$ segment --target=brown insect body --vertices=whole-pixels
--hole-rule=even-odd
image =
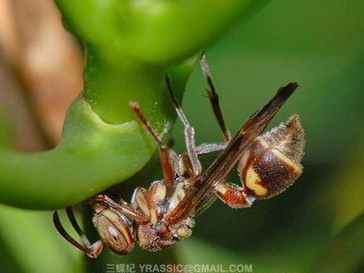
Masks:
[[[179,155],[164,145],[140,110],[137,103],[130,103],[131,107],[137,115],[141,123],[158,145],[164,179],[153,182],[148,189],[136,187],[130,204],[122,200],[116,202],[105,195],[98,195],[91,198],[89,202],[95,211],[93,221],[101,239],[92,245],[77,223],[71,207],[66,209],[71,224],[83,240],[83,244],[78,243],[63,229],[56,211],[53,218],[55,226],[64,238],[92,258],[96,258],[105,246],[116,254],[123,255],[131,251],[136,241],[143,248],[150,251],[157,251],[174,245],[179,241],[190,237],[195,224],[194,217],[211,203],[215,195],[232,208],[242,208],[251,206],[254,200],[273,197],[288,188],[302,173],[301,161],[305,143],[304,134],[297,115],[292,116],[287,122],[281,124],[265,134],[261,134],[269,122],[297,87],[295,82],[281,88],[267,104],[248,119],[233,138],[225,125],[207,64],[203,56],[201,60],[201,67],[209,85],[208,93],[214,112],[224,136],[225,144],[205,144],[195,147],[194,129],[190,124],[172,92],[171,84],[167,76],[166,84],[177,113],[184,126],[184,133],[187,152]],[[209,168],[203,174],[198,155],[222,151]],[[242,187],[224,182],[236,164],[242,181]]]
[[[185,190],[187,187],[188,179],[180,177],[172,187],[168,196],[167,188],[163,181],[154,182],[146,192],[145,189],[139,188],[134,192],[132,203],[135,207],[150,217],[149,221],[137,225],[137,230],[136,235],[139,245],[143,248],[150,251],[156,251],[175,245],[180,240],[186,239],[192,234],[192,230],[195,222],[189,215],[177,223],[172,225],[166,225],[163,221],[167,215],[173,211],[173,210],[185,196]]]

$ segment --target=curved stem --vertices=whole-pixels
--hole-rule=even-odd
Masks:
[[[21,154],[5,148],[0,149],[0,200],[4,203],[20,207],[39,209],[53,209],[75,204],[133,175],[145,165],[153,154],[155,146],[136,121],[129,121],[118,124],[107,123],[97,115],[83,97],[78,97],[70,108],[65,122],[64,133],[60,145],[54,149],[46,152],[27,154]],[[144,96],[144,92],[133,91],[123,95],[137,100],[142,106],[154,105],[158,106],[148,108],[150,113],[159,123],[154,122],[155,127],[168,133],[174,116],[170,112],[171,106],[161,102],[169,96],[159,93],[159,99],[157,94]],[[115,111],[120,106],[120,112],[130,120],[134,120],[133,113],[128,107],[128,100],[122,100],[115,103]],[[160,92],[164,89],[151,89],[150,93],[156,91]],[[156,97],[150,102],[152,96]]]

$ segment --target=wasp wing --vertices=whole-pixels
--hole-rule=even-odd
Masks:
[[[207,206],[211,204],[214,197],[214,186],[217,182],[222,181],[228,176],[240,158],[243,152],[252,142],[255,138],[261,134],[270,121],[299,85],[296,83],[289,83],[289,84],[279,89],[273,98],[262,108],[251,116],[243,125],[227,146],[206,171],[202,175],[193,189],[187,190],[186,195],[181,201],[175,209],[166,215],[165,220],[168,223],[175,223],[184,218],[190,215],[194,215]]]

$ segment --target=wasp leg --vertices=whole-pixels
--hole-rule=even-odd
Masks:
[[[184,126],[184,133],[186,148],[189,160],[189,164],[191,164],[192,172],[190,176],[194,177],[196,181],[200,177],[201,173],[201,165],[199,161],[198,156],[196,149],[195,138],[195,131],[189,122],[182,108],[179,104],[173,92],[173,89],[168,75],[166,75],[166,85],[167,89],[170,94],[172,101],[179,118]]]
[[[98,203],[107,207],[110,207],[124,214],[128,217],[138,222],[144,222],[149,220],[149,217],[148,217],[139,211],[122,199],[119,200],[119,202],[116,202],[110,198],[108,196],[99,194],[94,197],[90,200],[91,205],[97,206]]]
[[[102,241],[97,241],[94,243],[92,245],[86,236],[78,225],[73,215],[73,220],[70,219],[72,225],[75,229],[76,231],[81,237],[85,244],[85,246],[82,245],[78,242],[72,237],[71,237],[63,227],[60,221],[57,211],[55,211],[53,215],[53,221],[54,225],[63,238],[83,252],[91,258],[97,258],[100,254],[102,250],[104,245],[103,245]],[[68,217],[70,217],[68,213],[68,210],[67,213]]]
[[[66,210],[67,215],[73,227],[78,234],[80,236],[87,248],[90,248],[91,246],[91,244],[89,240],[78,224],[74,214],[73,209],[72,207],[67,207]]]
[[[221,151],[225,149],[227,145],[226,143],[205,143],[201,144],[196,147],[196,151],[198,155],[203,155],[215,152],[217,152]]]
[[[136,188],[133,195],[132,200],[132,205],[142,211],[142,213],[149,217],[149,221],[155,226],[161,219],[163,215],[165,202],[167,195],[167,187],[163,181],[156,181],[151,184],[148,190],[140,187]]]
[[[229,184],[224,182],[220,182],[215,185],[215,192],[216,196],[226,204],[232,208],[243,208],[250,207],[255,199],[256,199],[254,195],[248,194],[244,188],[233,184]]]
[[[138,209],[145,215],[149,218],[150,216],[149,209],[149,205],[146,196],[147,189],[141,187],[137,187],[134,191],[132,196],[131,203],[136,209]]]
[[[206,90],[215,116],[218,122],[220,128],[223,134],[225,142],[229,142],[231,139],[231,134],[227,127],[222,114],[221,108],[219,102],[219,98],[214,85],[212,79],[209,67],[206,60],[206,56],[207,55],[203,54],[200,60],[200,64],[201,70],[208,84],[209,88]]]
[[[172,154],[174,154],[173,150],[169,148],[163,144],[161,139],[160,138],[156,133],[144,115],[141,111],[139,105],[135,102],[130,102],[129,104],[138,117],[140,121],[143,125],[145,128],[153,138],[157,144],[158,146],[163,173],[165,183],[166,183],[167,187],[172,188],[174,180],[175,171],[172,163],[173,159],[174,161]]]

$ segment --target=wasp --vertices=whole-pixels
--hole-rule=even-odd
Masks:
[[[304,153],[305,139],[298,115],[293,115],[285,122],[263,134],[264,129],[294,91],[298,87],[297,83],[291,83],[281,88],[269,102],[250,117],[232,137],[224,121],[217,93],[212,81],[211,74],[204,55],[199,62],[209,87],[207,91],[213,111],[223,135],[224,142],[198,145],[195,144],[195,132],[174,94],[170,80],[166,75],[166,86],[177,114],[183,125],[186,152],[178,154],[171,148],[165,145],[142,112],[137,102],[129,102],[130,106],[147,132],[154,140],[158,147],[163,174],[163,179],[153,182],[148,189],[137,187],[134,192],[130,204],[122,199],[117,202],[105,195],[101,194],[92,197],[88,202],[94,211],[93,222],[100,237],[99,241],[91,243],[76,221],[72,208],[66,208],[67,215],[72,225],[82,240],[83,245],[70,236],[62,226],[57,211],[53,216],[54,225],[63,237],[90,257],[97,258],[105,246],[115,254],[124,255],[130,252],[136,243],[142,248],[151,251],[157,251],[174,245],[179,241],[190,237],[195,224],[195,216],[208,207],[217,197],[232,208],[241,208],[250,207],[255,200],[270,198],[287,189],[302,173],[301,161]],[[198,156],[214,152],[221,152],[204,173]],[[241,181],[241,186],[227,183],[226,180],[236,164]]]

